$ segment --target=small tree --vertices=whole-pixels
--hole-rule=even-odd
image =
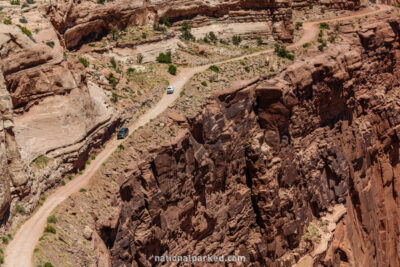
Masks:
[[[167,53],[160,53],[156,59],[159,63],[163,63],[170,64],[172,61],[171,56],[171,52],[168,51]]]
[[[295,27],[297,31],[298,30],[303,26],[303,22],[299,21],[295,23]]]
[[[232,38],[232,43],[237,46],[242,42],[242,40],[240,36],[234,35]]]
[[[194,41],[195,39],[191,32],[191,27],[185,20],[185,23],[184,21],[180,30],[182,34],[181,35],[182,38],[189,41],[190,40]]]
[[[176,66],[175,66],[171,64],[170,63],[168,70],[168,72],[172,75],[176,75],[177,70]]]

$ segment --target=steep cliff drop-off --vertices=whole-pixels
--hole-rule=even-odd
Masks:
[[[399,20],[390,19],[371,25],[364,25],[354,38],[350,29],[346,42],[330,48],[322,55],[294,64],[272,80],[265,78],[256,79],[245,85],[217,95],[205,106],[200,114],[190,119],[187,133],[177,142],[152,151],[144,162],[127,166],[120,187],[121,211],[113,224],[98,224],[97,229],[110,251],[112,263],[116,266],[129,265],[134,261],[140,266],[150,266],[156,255],[245,255],[251,266],[291,266],[300,259],[325,266],[400,266],[399,239],[399,149],[400,73]],[[329,216],[335,217],[329,226],[333,234],[326,241],[323,234],[314,242],[311,237],[323,229]],[[338,207],[345,207],[344,211],[331,215]]]

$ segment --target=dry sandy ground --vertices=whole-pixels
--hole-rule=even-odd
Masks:
[[[92,162],[83,174],[70,182],[66,186],[60,187],[51,195],[47,199],[44,203],[20,228],[17,232],[13,240],[9,245],[6,251],[5,266],[12,267],[23,267],[33,266],[32,259],[33,251],[38,240],[42,234],[45,226],[47,218],[55,208],[69,196],[74,193],[87,186],[90,180],[106,160],[123,141],[119,140],[114,136],[107,144],[105,148]],[[203,71],[210,67],[206,64],[205,66],[183,69],[169,83],[175,87],[175,93],[171,95],[164,94],[164,95],[158,104],[142,116],[134,123],[129,128],[131,133],[132,132],[145,124],[160,114],[177,99],[186,82],[195,74]],[[288,47],[293,49],[313,40],[317,36],[318,30],[315,26],[322,21],[304,23],[304,35],[298,42]],[[391,7],[381,5],[379,10],[375,11],[363,10],[355,12],[349,17],[354,18],[389,10]],[[268,50],[217,63],[221,64],[260,54],[272,52],[272,50]],[[330,22],[343,20],[343,17],[323,21]]]

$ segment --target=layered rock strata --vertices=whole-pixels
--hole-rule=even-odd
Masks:
[[[360,7],[360,0],[347,1],[339,0],[317,1],[293,1],[289,0],[279,1],[272,1],[268,0],[258,1],[231,0],[227,1],[205,1],[201,0],[195,1],[189,0],[165,1],[154,0],[150,1],[136,1],[132,3],[118,2],[101,5],[90,2],[82,2],[76,3],[71,1],[57,2],[56,6],[50,6],[47,12],[50,16],[51,22],[63,38],[65,46],[70,49],[77,47],[83,43],[100,38],[113,29],[121,29],[131,25],[157,24],[161,17],[167,16],[173,22],[178,22],[189,19],[194,26],[208,24],[208,18],[228,19],[243,21],[261,21],[271,23],[270,29],[266,29],[267,33],[273,36],[277,40],[292,42],[293,34],[292,9],[302,9],[312,3],[321,5],[333,9],[356,9]]]
[[[304,255],[311,253],[308,259],[311,265],[338,266],[399,266],[400,260],[398,251],[399,217],[399,125],[400,21],[391,19],[372,25],[367,25],[354,36],[350,32],[348,42],[328,49],[325,54],[294,64],[272,80],[265,78],[255,79],[240,87],[215,95],[196,117],[188,118],[189,128],[178,141],[150,152],[145,160],[126,167],[120,185],[121,210],[112,224],[98,223],[96,228],[110,250],[113,266],[127,265],[152,266],[155,255],[245,255],[249,266],[292,266]],[[324,235],[326,247],[316,248],[306,239],[309,223],[324,218],[330,218],[328,227],[332,233]],[[340,215],[328,213],[338,207]]]
[[[24,34],[23,29],[13,25],[1,24],[0,29],[0,60],[2,89],[0,106],[3,120],[1,128],[3,147],[7,152],[1,154],[8,159],[2,162],[7,166],[4,170],[9,173],[2,176],[5,180],[10,177],[5,190],[11,185],[12,199],[19,199],[25,198],[31,204],[26,207],[27,212],[34,207],[43,191],[61,179],[63,174],[83,166],[90,150],[102,144],[108,137],[118,121],[112,110],[105,106],[106,97],[102,89],[93,83],[87,82],[84,67],[76,60],[64,58],[63,50],[57,40],[54,30],[43,36],[47,38],[54,37],[51,45],[42,44],[41,34],[36,41],[28,34]],[[25,166],[30,165],[37,174],[33,177]],[[2,204],[9,203],[11,197],[7,196]]]

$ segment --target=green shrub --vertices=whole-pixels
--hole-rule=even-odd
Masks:
[[[110,84],[111,84],[114,89],[118,83],[116,79],[113,74],[114,73],[110,73],[108,77],[108,80]]]
[[[8,244],[9,243],[9,239],[8,238],[3,236],[2,238],[2,242],[5,244]]]
[[[210,41],[215,42],[218,40],[217,37],[213,31],[212,31],[210,32],[209,32],[208,36],[207,36]]]
[[[11,25],[12,24],[11,17],[7,17],[9,18],[4,18],[3,23],[7,25]]]
[[[294,59],[294,54],[292,54],[287,50],[285,46],[279,44],[275,44],[275,52],[278,56],[282,58],[286,58],[293,61]]]
[[[250,68],[247,66],[245,67],[244,68],[247,73],[249,73],[250,72]]]
[[[185,20],[185,23],[184,21],[180,30],[181,32],[181,37],[184,39],[189,41],[190,40],[195,41],[195,39],[191,32],[191,27]]]
[[[42,195],[40,198],[42,201],[46,200],[46,197]]]
[[[90,159],[91,157],[91,160],[95,160],[96,159],[96,155],[91,155]]]
[[[309,9],[313,9],[313,5],[311,4],[309,4]]]
[[[46,262],[44,265],[44,267],[54,267],[50,262]]]
[[[83,171],[82,170],[78,170],[78,174],[81,175],[83,174]]]
[[[171,64],[170,63],[168,70],[168,72],[172,75],[176,75],[177,70],[176,66],[175,66]]]
[[[242,42],[242,40],[240,36],[234,35],[232,38],[232,43],[237,46]]]
[[[50,41],[46,42],[46,44],[47,45],[52,48],[56,45],[55,44],[53,41]]]
[[[334,25],[334,29],[337,33],[339,31],[341,26],[339,22]]]
[[[84,188],[82,188],[78,191],[82,192],[86,192],[87,190]]]
[[[303,22],[299,21],[295,23],[295,28],[298,30],[303,26]]]
[[[121,143],[118,147],[119,150],[121,151],[125,149],[123,145]]]
[[[20,5],[20,0],[10,0],[10,4],[13,5]]]
[[[164,25],[168,27],[171,27],[172,25],[170,21],[169,22],[169,18],[168,15],[166,15],[162,17],[161,18],[159,23]]]
[[[354,32],[353,37],[357,37],[357,34],[355,33]]]
[[[44,231],[44,232],[48,233],[52,233],[54,234],[56,233],[56,229],[52,226],[48,224],[45,228]]]
[[[47,220],[48,223],[57,223],[58,220],[57,219],[55,215],[52,215],[48,217]]]
[[[0,256],[0,264],[4,264],[4,256]]]
[[[137,56],[137,63],[141,64],[143,60],[143,56],[140,52]]]
[[[67,178],[70,180],[72,180],[73,176],[70,174],[68,174]]]
[[[318,36],[318,37],[322,38],[320,37],[323,37],[324,33],[323,30],[320,30]]]
[[[118,102],[118,95],[117,94],[113,92],[111,98],[110,97],[111,102],[116,103]]]
[[[131,67],[129,67],[127,71],[127,74],[133,74],[135,71],[135,69]]]
[[[304,43],[303,46],[303,48],[307,48],[311,46],[310,43]]]
[[[111,65],[113,69],[116,69],[117,67],[117,63],[114,57],[111,57],[110,62]]]
[[[270,72],[275,72],[274,68],[273,67],[272,65],[270,68]]]
[[[105,0],[97,0],[97,4],[104,4],[105,2]]]
[[[335,43],[336,38],[337,37],[333,35],[329,35],[329,39],[328,37],[329,42],[333,43],[334,41]]]
[[[326,29],[326,30],[330,29],[330,27],[328,23],[324,22],[322,22],[321,24],[320,22],[319,28],[322,29]]]
[[[218,66],[214,65],[211,65],[209,68],[210,70],[215,72],[218,73],[219,73],[219,69]]]
[[[206,81],[204,81],[200,83],[202,84],[200,85],[207,87],[208,86]]]
[[[321,8],[321,10],[320,10],[322,14],[325,14],[325,8]]]
[[[84,58],[80,58],[79,60],[80,62],[85,68],[89,66],[89,61]]]
[[[164,54],[165,53],[159,53],[158,57],[155,59],[160,63],[164,63],[168,64],[172,63],[171,54],[172,53],[168,51],[168,52]]]
[[[11,241],[13,239],[12,234],[7,234],[7,236]]]
[[[19,22],[24,24],[28,23],[27,19],[24,17],[22,18],[21,19],[20,17]]]
[[[23,33],[29,37],[29,38],[33,40],[31,31],[25,27],[18,24],[17,27],[19,27]]]
[[[142,39],[146,39],[147,37],[147,35],[144,31],[141,35]]]
[[[183,89],[180,93],[180,97],[183,97],[185,94],[185,89]]]
[[[258,37],[257,40],[257,45],[260,46],[263,44],[263,41],[261,37]]]
[[[16,209],[17,212],[22,214],[25,213],[25,208],[23,206],[19,205],[18,206],[17,204]]]
[[[64,186],[66,185],[66,182],[63,180],[61,180],[61,185]]]

